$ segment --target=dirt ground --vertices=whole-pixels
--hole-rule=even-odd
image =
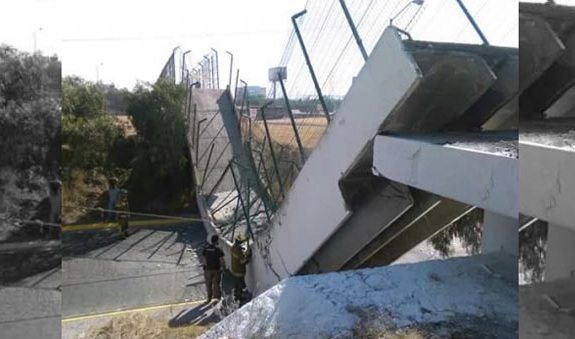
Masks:
[[[132,136],[137,134],[136,130],[131,121],[129,116],[125,115],[116,115],[118,116],[114,116],[114,118],[118,126],[122,127],[124,131],[126,136]]]
[[[304,148],[309,149],[315,148],[324,132],[327,127],[327,122],[325,118],[321,117],[311,117],[307,118],[303,118],[295,119],[299,134]],[[270,133],[275,142],[284,145],[295,143],[293,128],[289,119],[276,119],[274,120],[269,120],[268,123]],[[265,135],[266,135],[263,121],[258,120],[253,123],[252,128],[254,137],[262,141]]]
[[[144,338],[171,339],[181,339],[196,338],[209,329],[209,326],[202,326],[194,325],[178,327],[170,327],[167,322],[155,318],[141,313],[137,313],[131,315],[112,319],[105,326],[92,328],[84,338],[95,339],[121,339]]]

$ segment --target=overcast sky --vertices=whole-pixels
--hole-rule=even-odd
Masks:
[[[290,16],[305,8],[306,0],[106,0],[0,0],[0,43],[5,43],[27,51],[32,51],[36,35],[37,48],[47,54],[57,53],[63,63],[63,75],[75,74],[90,80],[96,80],[98,64],[100,80],[114,83],[118,86],[132,88],[137,80],[154,81],[174,47],[180,45],[184,51],[191,48],[190,63],[194,65],[213,47],[220,51],[221,83],[227,82],[227,70],[230,62],[225,50],[233,51],[236,64],[241,70],[241,77],[252,84],[267,85],[267,69],[276,65],[279,61],[291,29]],[[484,17],[482,25],[495,27],[504,20],[517,20],[516,13],[498,13],[482,9]],[[427,35],[437,32],[439,37],[452,23],[448,20],[441,20],[441,24],[415,26],[422,27]],[[466,0],[471,8],[485,7],[485,3],[512,2],[516,0]],[[442,12],[445,17],[461,18],[461,12],[452,4],[443,7]],[[512,32],[511,37],[507,36],[505,45],[513,45],[517,38]],[[434,4],[452,0],[427,0],[431,12]],[[575,4],[575,0],[564,0],[557,3]],[[348,0],[348,3],[359,2],[369,0]],[[474,35],[471,30],[462,35]]]

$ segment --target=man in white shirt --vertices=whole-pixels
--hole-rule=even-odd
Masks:
[[[105,213],[106,217],[105,216],[105,221],[111,220],[115,220],[115,213],[111,210],[115,210],[118,200],[120,192],[121,191],[118,185],[117,179],[113,178],[109,180],[109,182],[110,187],[108,193],[108,200],[107,213]]]

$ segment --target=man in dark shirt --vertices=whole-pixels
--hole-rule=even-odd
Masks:
[[[207,292],[207,302],[209,303],[213,296],[216,300],[221,298],[221,284],[222,270],[225,269],[224,254],[218,246],[219,237],[216,235],[211,236],[211,244],[205,247],[202,253],[202,261],[205,277]]]

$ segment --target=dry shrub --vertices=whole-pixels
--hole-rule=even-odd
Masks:
[[[167,322],[158,320],[146,315],[136,313],[132,315],[113,319],[107,324],[100,328],[95,328],[89,331],[87,338],[94,339],[172,339],[196,338],[208,330],[210,326],[189,326],[172,328],[168,326]]]

